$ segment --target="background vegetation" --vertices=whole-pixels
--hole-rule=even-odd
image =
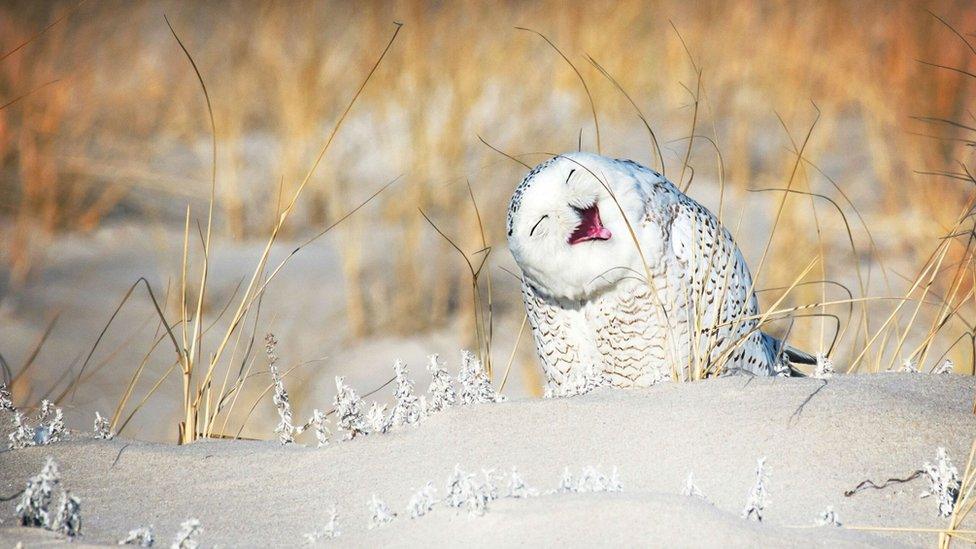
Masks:
[[[354,341],[394,333],[407,336],[447,328],[469,345],[476,344],[476,308],[488,305],[485,285],[478,303],[471,299],[470,273],[418,209],[470,257],[491,246],[487,269],[495,278],[491,315],[514,339],[522,313],[504,238],[504,215],[511,190],[527,170],[492,147],[533,165],[551,154],[581,148],[658,165],[636,105],[659,139],[668,175],[732,226],[753,269],[762,262],[759,285],[766,308],[841,301],[770,327],[809,351],[830,352],[840,368],[887,369],[910,359],[929,369],[948,356],[962,373],[973,369],[974,279],[971,239],[973,116],[976,14],[967,2],[586,2],[570,6],[562,2],[269,2],[6,2],[0,8],[0,171],[2,293],[12,297],[42,277],[52,242],[117,224],[132,223],[183,229],[187,204],[193,224],[205,221],[210,190],[211,128],[196,78],[162,18],[165,12],[190,52],[209,88],[216,138],[215,232],[223,242],[265,240],[286,198],[295,193],[319,148],[390,36],[393,20],[404,24],[400,37],[366,87],[280,234],[298,242],[332,224],[386,183],[399,177],[368,209],[343,221],[334,237],[347,334]],[[517,363],[535,369],[528,338],[522,339]],[[581,76],[539,36],[516,27],[542,32],[567,56]],[[175,291],[165,300],[167,311],[179,311]],[[96,318],[86,329],[95,333],[106,319]],[[104,299],[115,304],[125,286]]]

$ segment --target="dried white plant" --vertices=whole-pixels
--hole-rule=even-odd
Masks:
[[[461,469],[459,464],[457,464],[448,479],[446,487],[446,496],[443,502],[451,507],[458,508],[463,506],[473,485],[473,475],[467,473]]]
[[[70,538],[80,536],[82,523],[80,511],[80,500],[65,490],[62,494],[61,501],[54,526],[54,530]]]
[[[575,483],[569,467],[564,467],[559,483],[555,492],[561,493],[576,492],[576,485]]]
[[[439,355],[433,354],[428,357],[427,370],[431,377],[431,382],[428,388],[427,397],[427,410],[430,412],[438,412],[457,403],[457,395],[454,385],[453,380],[439,361]]]
[[[153,547],[155,540],[151,524],[149,527],[141,527],[130,530],[127,534],[126,537],[118,541],[118,545],[137,545],[140,547]]]
[[[483,479],[484,479],[481,485],[481,489],[489,502],[499,498],[499,494],[497,482],[499,480],[499,476],[494,469],[482,469]]]
[[[51,507],[55,490],[60,487],[60,473],[54,458],[48,457],[41,472],[28,480],[15,511],[21,526],[39,527],[58,532],[72,538],[81,534],[80,500],[63,489],[58,510],[52,513]]]
[[[686,480],[684,488],[682,490],[681,494],[685,496],[697,497],[702,499],[706,499],[702,491],[698,487],[695,483],[694,478],[693,472],[689,472]]]
[[[582,470],[576,485],[575,492],[613,492],[623,490],[618,477],[617,469],[615,467],[609,476],[603,474],[598,468],[591,466],[586,466]]]
[[[469,514],[480,516],[487,512],[489,503],[494,499],[493,494],[493,486],[485,482],[479,483],[472,474],[469,478],[470,481],[464,494],[465,496],[462,507],[466,509]],[[497,496],[497,489],[494,494]]]
[[[952,360],[947,357],[939,366],[934,369],[932,373],[940,375],[946,374],[950,374],[954,373],[954,364]]]
[[[823,526],[840,527],[841,525],[837,514],[832,506],[828,506],[818,517],[814,523],[818,526]]]
[[[25,415],[16,409],[12,421],[14,429],[8,436],[8,445],[10,449],[21,449],[29,446],[33,446],[36,444],[34,439],[35,429],[31,427]]]
[[[115,437],[115,433],[111,432],[109,420],[101,415],[98,411],[96,410],[93,428],[94,437],[97,439],[109,440]]]
[[[528,487],[524,480],[519,473],[516,467],[513,466],[510,475],[508,485],[508,497],[517,498],[524,498],[533,497],[538,495],[538,490]]]
[[[482,515],[487,511],[488,503],[497,497],[497,488],[491,478],[492,472],[486,472],[486,481],[479,483],[474,475],[461,470],[458,464],[447,481],[447,494],[443,502],[451,507],[465,509],[472,515]]]
[[[468,496],[464,504],[464,508],[472,515],[482,515],[487,512],[490,501],[492,501],[489,491],[485,489],[484,485],[475,482],[473,489],[468,492]]]
[[[605,484],[605,478],[595,467],[589,466],[585,466],[582,470],[576,486],[576,492],[601,492]]]
[[[905,358],[902,362],[900,372],[909,373],[920,373],[915,360],[911,358]]]
[[[63,436],[67,435],[67,430],[64,423],[63,412],[61,408],[55,408],[54,415],[47,427],[47,435],[44,441],[39,444],[47,444],[61,440]]]
[[[343,376],[336,376],[337,393],[334,402],[337,428],[347,431],[347,438],[351,439],[357,436],[368,434],[369,430],[363,411],[364,403],[353,389],[345,384]]]
[[[333,539],[342,535],[338,525],[338,514],[336,504],[332,503],[329,515],[329,520],[322,529],[315,532],[309,533],[304,535],[307,544],[312,545],[323,539]]]
[[[299,432],[303,432],[308,429],[311,428],[316,439],[318,449],[328,445],[331,436],[331,432],[327,426],[328,418],[320,409],[313,409],[312,415],[306,424],[299,429]]]
[[[622,491],[622,486],[619,479],[617,468],[613,469],[610,475],[604,475],[597,467],[587,466],[582,468],[580,475],[578,479],[574,479],[569,467],[565,467],[563,471],[557,488],[549,493],[603,492],[611,492]]]
[[[12,400],[12,396],[5,383],[0,383],[0,410],[5,410],[11,412],[16,412]]]
[[[395,394],[395,403],[392,412],[392,422],[394,426],[415,425],[422,419],[422,411],[419,400],[414,391],[414,382],[408,378],[408,372],[405,364],[397,359],[394,364],[395,381],[396,385]]]
[[[749,498],[746,505],[741,514],[742,518],[761,522],[763,519],[763,513],[765,508],[768,503],[767,483],[768,481],[765,462],[767,458],[763,457],[758,460],[755,472],[755,482],[749,493]]]
[[[372,402],[369,410],[366,415],[365,420],[366,429],[368,433],[386,433],[392,428],[394,415],[386,413],[387,405]]]
[[[373,494],[370,500],[367,504],[370,512],[370,516],[367,528],[372,529],[386,525],[393,521],[396,515],[387,504],[380,500]]]
[[[415,519],[425,515],[431,511],[436,503],[436,489],[432,482],[427,482],[427,484],[412,496],[408,503],[407,510],[411,519]]]
[[[278,342],[273,333],[268,333],[265,338],[265,350],[269,365],[269,371],[272,379],[274,391],[272,401],[279,415],[280,420],[274,431],[279,437],[279,441],[282,445],[293,443],[296,429],[293,423],[293,417],[289,397],[283,383],[282,377],[277,366],[278,356],[276,351]]]
[[[58,467],[53,458],[48,457],[46,463],[39,474],[29,479],[15,511],[21,526],[51,528],[54,524],[50,509],[54,491],[60,485],[60,475]]]
[[[834,366],[832,360],[823,353],[816,353],[816,365],[813,373],[813,377],[819,379],[830,379],[835,373]]]
[[[199,520],[191,518],[183,522],[171,545],[171,549],[197,549],[199,542],[194,538],[203,531]]]
[[[461,364],[458,377],[461,388],[459,396],[462,406],[476,403],[491,403],[504,401],[505,397],[497,392],[492,385],[481,363],[474,354],[462,349],[461,356]]]
[[[56,407],[49,399],[43,399],[38,412],[37,423],[42,424],[46,423],[52,420],[56,409]]]
[[[61,440],[67,433],[63,419],[63,411],[46,399],[41,402],[41,406],[36,420],[37,426],[31,429],[25,418],[15,412],[15,432],[8,436],[11,443],[11,448],[22,448],[27,446],[46,445]]]
[[[587,362],[578,366],[571,371],[567,380],[554,390],[551,386],[547,385],[546,391],[544,395],[545,398],[579,396],[588,393],[593,390],[608,384],[608,380],[601,369],[597,367],[591,362]]]
[[[619,479],[617,467],[614,467],[612,470],[607,482],[607,491],[618,492],[623,490],[622,484]]]
[[[921,494],[922,498],[932,496],[937,500],[940,516],[947,517],[952,515],[960,490],[960,482],[957,468],[953,465],[944,447],[938,447],[935,465],[926,461],[922,467],[930,481],[930,488]]]

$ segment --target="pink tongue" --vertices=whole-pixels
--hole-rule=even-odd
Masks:
[[[598,207],[595,205],[581,211],[581,223],[572,234],[569,239],[569,244],[576,244],[582,242],[593,240],[607,240],[611,238],[612,234],[602,223],[600,217]]]

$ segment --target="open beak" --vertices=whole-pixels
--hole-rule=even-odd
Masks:
[[[602,223],[597,205],[595,204],[585,209],[575,208],[580,215],[581,219],[580,223],[569,237],[568,242],[571,245],[593,240],[607,240],[611,238],[612,234]]]

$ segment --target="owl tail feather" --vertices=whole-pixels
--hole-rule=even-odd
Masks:
[[[787,344],[783,345],[783,353],[785,357],[790,363],[795,364],[816,365],[817,361],[816,357],[793,347]]]
[[[762,333],[763,339],[767,342],[768,348],[773,351],[773,355],[778,366],[774,366],[774,369],[787,374],[791,377],[806,377],[808,376],[794,366],[799,364],[806,365],[816,365],[817,361],[815,357],[790,345],[784,341],[778,339],[766,333]]]
[[[816,365],[817,361],[815,357],[805,352],[795,348],[788,344],[782,341],[781,346],[782,358],[789,370],[790,377],[807,377],[807,375],[795,367],[796,364],[812,365]]]

